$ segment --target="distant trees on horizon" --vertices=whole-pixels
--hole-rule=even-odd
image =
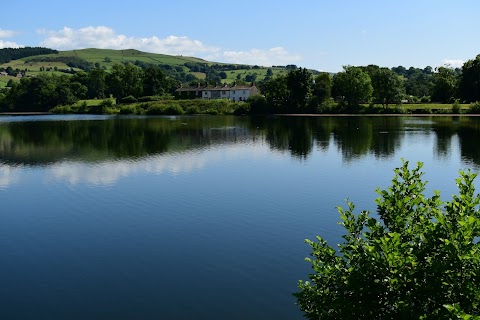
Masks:
[[[25,47],[21,48],[6,48],[0,49],[0,64],[8,63],[8,62],[26,57],[54,53],[58,53],[58,51],[52,49],[41,47]]]
[[[253,112],[263,113],[278,112],[321,112],[333,107],[333,100],[337,101],[340,107],[349,112],[356,111],[360,104],[380,104],[386,108],[391,104],[398,104],[402,102],[415,103],[427,103],[431,102],[446,103],[453,103],[457,101],[465,103],[472,103],[480,100],[480,53],[476,58],[468,61],[460,68],[452,68],[444,66],[434,69],[429,66],[423,69],[411,67],[408,69],[402,66],[391,68],[380,67],[376,65],[360,66],[345,66],[343,70],[333,75],[328,73],[321,73],[315,76],[305,68],[291,69],[287,75],[276,76],[260,84],[264,99],[256,98],[253,104]],[[302,94],[305,99],[298,99]]]

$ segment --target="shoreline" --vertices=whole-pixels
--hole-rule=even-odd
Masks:
[[[46,112],[2,112],[1,111],[0,116],[4,115],[7,116],[23,116],[28,115],[50,115],[54,113]]]
[[[408,116],[423,117],[432,117],[430,116],[439,117],[443,117],[464,116],[468,116],[475,117],[480,116],[480,114],[434,114],[436,113],[428,114],[421,114],[423,113],[417,114],[414,113],[410,114],[272,114],[278,116],[296,116],[319,117],[330,117],[334,116],[341,117],[352,117],[356,116],[375,117],[404,117]]]
[[[421,117],[444,117],[463,116],[476,117],[480,116],[480,114],[434,114],[436,113],[428,114],[421,113],[403,114],[357,114],[353,113],[345,114],[317,114],[313,113],[307,114],[299,114],[292,113],[288,114],[264,114],[246,115],[249,116],[278,116],[301,117],[406,117],[410,116]],[[45,112],[0,112],[0,116],[24,116],[47,115],[53,115],[57,113]],[[75,112],[70,114],[76,114]]]

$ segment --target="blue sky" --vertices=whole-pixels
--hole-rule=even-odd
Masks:
[[[436,67],[446,64],[458,66],[480,53],[480,0],[382,0],[267,0],[219,1],[213,0],[191,1],[150,1],[146,0],[126,1],[86,1],[27,0],[23,1],[3,1],[0,22],[0,47],[23,46],[44,46],[61,50],[95,47],[100,48],[125,49],[131,48],[150,52],[194,56],[213,61],[265,65],[278,65],[295,64],[299,66],[332,72],[340,71],[343,65],[363,65],[374,64],[387,67],[399,66],[423,68],[428,65]]]

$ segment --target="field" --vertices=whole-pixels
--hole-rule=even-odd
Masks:
[[[180,66],[188,72],[188,68],[183,65],[187,62],[202,63],[210,65],[218,63],[203,60],[198,58],[182,56],[175,56],[160,54],[148,53],[132,49],[126,50],[94,49],[82,49],[80,50],[61,51],[57,54],[50,54],[24,58],[16,60],[0,65],[0,67],[6,68],[9,66],[14,69],[27,70],[27,75],[34,75],[45,72],[59,75],[64,73],[53,70],[55,67],[59,69],[65,69],[69,68],[65,63],[59,62],[40,62],[30,61],[33,59],[57,57],[78,57],[94,64],[98,63],[99,65],[107,70],[111,69],[113,65],[128,62],[140,61],[153,64],[166,64],[174,66]],[[243,69],[226,71],[227,77],[223,82],[233,83],[237,78],[238,74],[242,80],[248,75],[257,74],[256,80],[263,80],[267,73],[268,67],[256,67],[258,68],[247,70]],[[283,68],[271,68],[274,75],[286,74],[288,72]],[[201,80],[205,79],[205,73],[193,72],[191,73]],[[40,71],[40,68],[51,68],[52,70],[48,71]]]
[[[234,82],[237,78],[237,76],[239,73],[242,80],[248,75],[250,75],[257,74],[256,81],[261,80],[263,80],[266,76],[267,72],[269,68],[261,67],[257,69],[244,70],[246,69],[240,70],[225,71],[227,75],[227,79],[223,80],[229,83]],[[281,75],[286,75],[288,71],[286,69],[282,68],[271,68],[274,76]]]
[[[99,63],[101,67],[105,67],[109,69],[114,65],[129,61],[133,63],[137,60],[148,63],[157,64],[167,64],[177,66],[183,66],[185,62],[197,62],[208,63],[207,61],[200,59],[191,57],[175,56],[161,54],[147,53],[133,49],[125,50],[95,49],[83,49],[79,50],[62,51],[57,54],[53,54],[37,56],[34,58],[43,57],[61,57],[63,56],[68,57],[72,56],[80,58],[92,63]]]
[[[2,88],[6,87],[7,84],[9,80],[18,81],[19,81],[19,78],[14,77],[10,76],[0,76],[0,88]]]
[[[40,73],[44,73],[60,75],[64,75],[69,74],[58,71],[54,71],[55,67],[59,69],[67,69],[71,68],[64,63],[60,62],[36,62],[28,61],[28,57],[24,59],[13,60],[8,63],[2,64],[1,63],[0,67],[6,68],[10,66],[11,68],[16,69],[23,70],[27,69],[27,76],[34,76]],[[40,71],[41,67],[46,68],[50,68],[53,70],[47,71]],[[8,78],[6,77],[1,77],[0,82],[2,81],[1,78]],[[75,68],[73,70],[81,70]]]

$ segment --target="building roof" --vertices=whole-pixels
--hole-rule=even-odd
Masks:
[[[231,86],[226,85],[220,86],[206,86],[198,87],[200,86],[185,87],[181,87],[175,90],[177,92],[182,92],[203,91],[222,91],[243,90],[258,90],[258,88],[254,85],[256,84],[248,85],[237,85],[235,84]]]

